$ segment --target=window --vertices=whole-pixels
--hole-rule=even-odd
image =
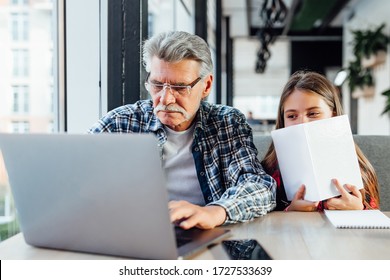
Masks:
[[[193,33],[195,29],[194,22],[194,0],[183,1],[167,0],[148,0],[148,6],[149,10],[148,12],[149,36],[162,32],[170,30],[181,30]]]
[[[16,133],[29,133],[30,131],[30,125],[28,121],[13,121],[11,124],[11,131],[9,132]]]
[[[28,86],[13,86],[13,110],[11,110],[15,113],[28,113],[29,111],[29,91]]]
[[[11,29],[12,37],[13,41],[28,41],[29,39],[29,21],[28,14],[24,12],[20,13],[12,13],[11,16]]]
[[[58,131],[58,118],[57,105],[58,99],[57,73],[56,69],[58,60],[57,41],[57,14],[62,14],[54,12],[61,1],[45,0],[12,0],[8,1],[0,1],[0,18],[0,31],[1,37],[0,44],[0,132],[15,133],[50,133]],[[0,149],[0,242],[5,239],[17,233],[19,229],[7,175],[6,164],[3,160]],[[34,33],[38,36],[30,36]]]
[[[13,5],[28,5],[29,0],[12,0],[11,3]],[[32,2],[38,2],[33,0],[32,0]]]
[[[27,77],[29,74],[29,54],[28,50],[24,49],[15,49],[11,52],[13,52],[13,73],[14,77]]]

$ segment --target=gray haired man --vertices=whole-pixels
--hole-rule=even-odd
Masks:
[[[251,129],[242,113],[236,109],[228,106],[211,104],[205,101],[212,88],[213,78],[213,68],[210,50],[206,42],[201,37],[180,31],[174,31],[156,35],[144,42],[143,49],[144,66],[148,73],[145,85],[151,97],[151,100],[141,100],[133,104],[124,105],[109,112],[90,129],[89,133],[151,133],[155,135],[162,150],[162,164],[166,174],[168,191],[170,196],[169,208],[171,215],[171,221],[186,229],[193,227],[208,229],[224,224],[247,221],[259,216],[264,215],[275,207],[275,182],[272,177],[265,173],[257,157],[257,151],[254,145]]]

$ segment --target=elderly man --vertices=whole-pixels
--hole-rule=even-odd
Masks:
[[[133,104],[124,105],[109,112],[90,129],[90,133],[154,133],[162,150],[162,163],[166,176],[170,201],[168,206],[171,214],[171,221],[186,229],[193,227],[208,229],[224,224],[247,221],[271,211],[275,206],[275,182],[272,177],[266,174],[257,158],[257,151],[253,143],[252,132],[243,114],[236,109],[227,106],[211,104],[205,101],[211,90],[213,81],[211,53],[206,42],[198,36],[179,31],[174,31],[157,35],[144,42],[143,51],[144,66],[148,73],[145,84],[146,88],[151,96],[151,100],[141,100]]]

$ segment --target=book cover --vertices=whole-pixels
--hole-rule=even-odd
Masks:
[[[363,184],[350,125],[347,115],[344,115],[321,120],[300,124],[276,130],[271,132],[281,174],[288,200],[291,200],[299,187],[304,184],[306,187],[305,199],[311,201],[319,201],[340,195],[338,191],[331,181],[335,177],[342,185],[346,183],[354,185],[359,189],[363,188]]]

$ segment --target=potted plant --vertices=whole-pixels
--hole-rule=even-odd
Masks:
[[[373,30],[358,30],[352,31],[354,38],[352,43],[354,47],[353,48],[354,53],[357,58],[360,58],[361,62],[363,68],[367,68],[376,66],[381,64],[385,62],[387,54],[387,46],[389,42],[389,38],[383,31],[385,24],[382,24],[377,28]]]
[[[382,110],[384,111],[380,114],[383,115],[387,113],[388,113],[390,117],[390,89],[389,89],[385,91],[381,94],[383,95],[387,97],[387,98],[384,110]]]
[[[366,97],[371,97],[375,95],[374,80],[371,71],[371,69],[367,68],[362,68],[361,63],[359,59],[349,63],[348,70],[348,74],[347,79],[351,94],[353,98]]]

